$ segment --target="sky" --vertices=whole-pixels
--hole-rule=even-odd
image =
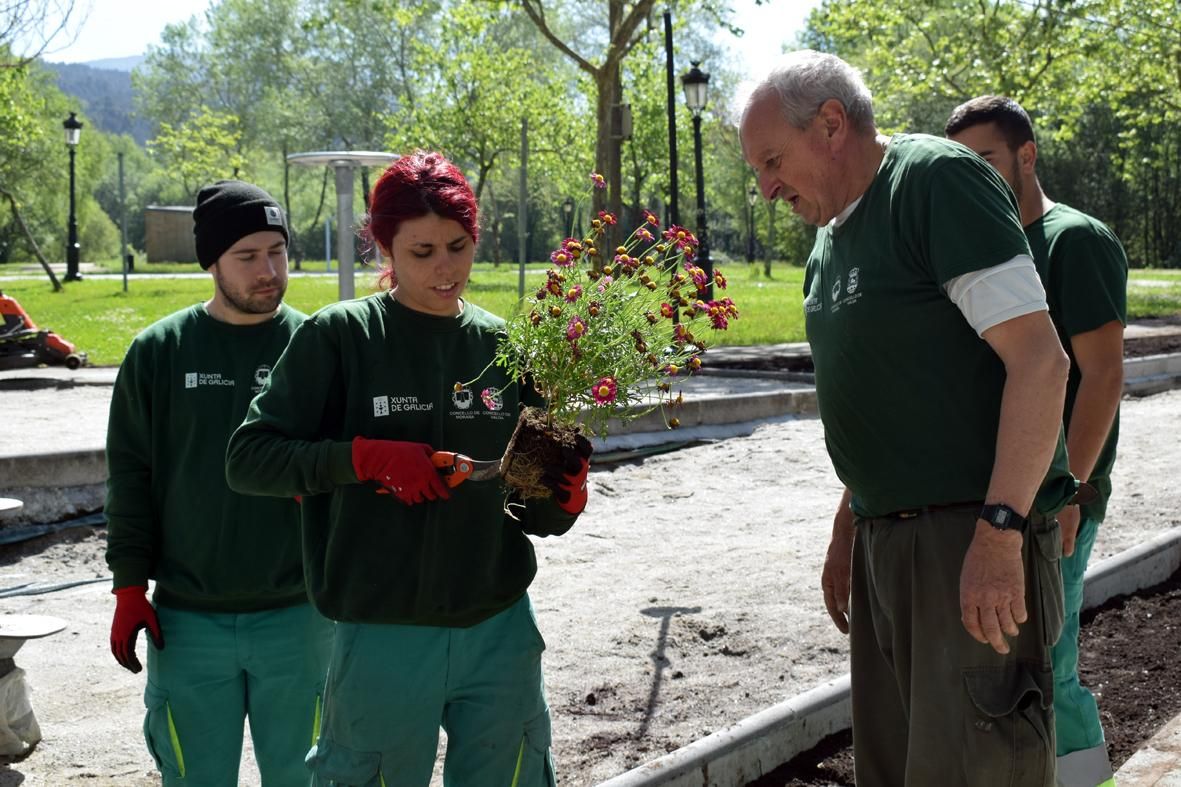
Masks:
[[[72,43],[55,43],[43,57],[49,61],[74,63],[144,54],[148,46],[157,43],[165,24],[183,21],[194,15],[204,13],[211,0],[75,0],[81,11],[90,10]],[[736,62],[744,67],[748,77],[760,76],[765,73],[785,42],[789,42],[802,26],[808,12],[819,4],[819,0],[773,0],[757,6],[754,0],[731,0],[736,24],[747,32],[739,42],[727,33],[719,33],[717,39],[733,52]]]

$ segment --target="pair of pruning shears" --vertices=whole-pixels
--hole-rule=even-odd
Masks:
[[[445,451],[435,451],[431,456],[431,461],[439,471],[448,487],[453,488],[466,480],[479,481],[491,479],[499,476],[501,460],[475,460],[463,454]]]

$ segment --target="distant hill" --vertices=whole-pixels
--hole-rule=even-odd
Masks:
[[[130,72],[145,59],[143,55],[135,55],[126,57],[99,59],[85,62],[81,64],[97,69],[101,69]]]
[[[144,58],[133,57],[93,61],[97,63],[121,63],[127,68],[99,68],[87,64],[43,63],[57,75],[58,86],[62,91],[79,99],[87,118],[102,130],[111,133],[128,133],[142,146],[153,132],[147,121],[132,117],[133,107],[130,69]]]

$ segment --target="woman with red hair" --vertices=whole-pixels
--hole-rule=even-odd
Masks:
[[[475,197],[462,173],[439,153],[417,152],[392,164],[373,186],[366,234],[387,261],[380,293],[323,308],[300,326],[228,447],[227,477],[232,488],[245,493],[302,497],[303,552],[309,592],[319,612],[337,622],[322,724],[307,760],[317,785],[428,785],[435,764],[439,726],[448,732],[444,782],[458,787],[513,784],[522,787],[554,785],[548,713],[539,663],[544,646],[527,592],[537,567],[530,536],[561,535],[584,509],[588,448],[547,474],[555,497],[515,502],[499,479],[446,486],[430,458],[436,447],[487,460],[503,455],[522,405],[540,403],[535,392],[490,366],[504,322],[461,297],[471,272],[478,232]],[[478,379],[485,388],[475,393],[455,381]]]

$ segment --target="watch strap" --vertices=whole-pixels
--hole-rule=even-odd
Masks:
[[[986,504],[981,508],[980,518],[986,521],[995,528],[999,530],[1015,530],[1019,532],[1024,532],[1028,523],[1027,519],[1009,506],[1004,504]]]

